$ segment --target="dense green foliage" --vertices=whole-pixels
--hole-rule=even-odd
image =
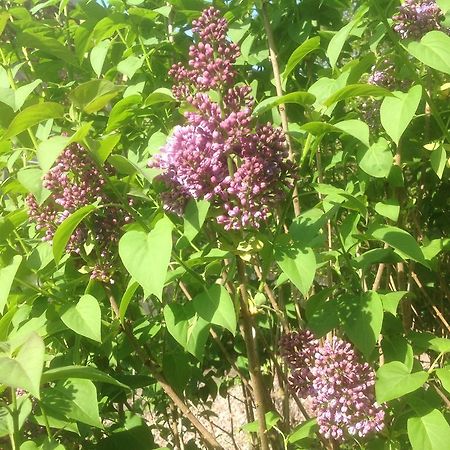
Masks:
[[[161,195],[165,188],[148,161],[160,150],[189,107],[172,96],[171,64],[186,60],[192,39],[191,24],[210,3],[203,0],[111,0],[102,4],[91,0],[2,0],[0,16],[0,449],[156,449],[155,433],[171,448],[218,448],[213,436],[223,434],[218,427],[202,428],[196,416],[205,416],[215,397],[227,397],[233,386],[243,386],[247,411],[246,439],[258,449],[265,448],[260,431],[265,429],[272,449],[316,448],[450,450],[450,385],[449,206],[450,38],[444,29],[430,31],[421,39],[402,40],[391,24],[401,2],[394,0],[213,1],[230,25],[228,37],[242,48],[237,63],[238,81],[251,86],[256,103],[253,113],[256,121],[282,127],[286,113],[295,171],[291,188],[261,228],[227,231],[216,221],[217,209],[206,200],[190,200],[182,217],[164,210]],[[338,443],[321,437],[315,420],[293,421],[288,369],[280,354],[279,338],[285,331],[310,328],[318,338],[336,335],[350,342],[377,373],[376,399],[386,405],[383,431]],[[42,180],[70,144],[86,150],[95,178],[105,180],[101,194],[55,225],[54,236],[47,242],[29,214],[28,194],[42,207],[52,193]],[[71,236],[83,226],[87,236],[77,254],[69,252]],[[392,67],[390,84],[368,83],[373,70],[383,70]],[[96,228],[112,214],[122,217],[100,233]],[[437,0],[442,12],[450,19],[450,0]],[[283,392],[282,408],[268,397],[277,390]],[[98,269],[108,271],[102,280],[91,276]],[[256,423],[263,413],[267,424]]]

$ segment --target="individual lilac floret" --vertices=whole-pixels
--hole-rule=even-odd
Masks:
[[[399,34],[402,39],[412,39],[417,40],[421,38],[427,33],[434,30],[443,30],[441,23],[444,17],[439,7],[434,0],[405,0],[403,4],[399,7],[399,13],[392,17],[395,23],[394,30]]]
[[[281,341],[281,352],[290,367],[291,373],[289,381],[293,389],[303,398],[310,397],[312,402],[312,407],[316,415],[320,433],[326,438],[338,442],[346,439],[351,436],[363,437],[373,432],[380,432],[384,426],[384,411],[383,406],[376,403],[374,390],[375,380],[375,374],[372,368],[366,363],[362,363],[350,344],[336,337],[326,341],[321,345],[319,340],[315,339],[311,332],[306,332],[288,334]]]
[[[55,166],[43,177],[43,186],[50,191],[50,195],[43,205],[39,205],[31,193],[26,200],[30,219],[36,222],[36,230],[44,232],[43,240],[48,241],[52,240],[58,226],[71,214],[81,207],[99,201],[105,204],[111,202],[104,190],[106,181],[89,156],[85,148],[77,143],[73,143],[63,151],[57,160]],[[122,208],[113,207],[104,207],[94,212],[89,219],[91,235],[96,244],[95,249],[99,254],[94,255],[97,260],[91,273],[91,277],[103,281],[110,281],[110,277],[113,270],[112,260],[114,256],[113,248],[118,244],[120,227],[131,220]],[[66,252],[81,254],[83,246],[86,242],[89,235],[87,226],[83,223],[73,231],[66,248]]]
[[[287,148],[284,133],[269,124],[255,129],[252,113],[254,103],[249,86],[234,85],[237,73],[232,66],[239,55],[239,48],[227,39],[227,23],[214,8],[207,8],[193,25],[193,31],[199,35],[201,41],[190,47],[188,67],[180,63],[173,66],[169,73],[175,79],[174,96],[191,105],[193,110],[185,113],[187,125],[175,127],[173,134],[161,151],[149,162],[149,166],[163,169],[160,177],[167,189],[162,194],[165,209],[181,215],[189,199],[208,199],[218,211],[217,220],[226,230],[246,228],[258,228],[272,213],[275,206],[282,198],[286,189],[291,188],[287,178],[293,174],[292,166],[287,162]],[[214,90],[217,96],[213,99],[210,90]]]

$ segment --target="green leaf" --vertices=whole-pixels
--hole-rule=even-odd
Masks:
[[[376,178],[387,178],[393,164],[393,156],[388,143],[384,138],[380,138],[379,141],[368,148],[358,152],[359,166],[367,174]]]
[[[101,312],[99,304],[96,298],[90,295],[83,295],[77,304],[69,307],[63,311],[60,317],[64,324],[69,328],[79,334],[101,343]]]
[[[137,106],[141,101],[142,99],[140,95],[131,95],[117,102],[112,109],[109,115],[107,126],[105,132],[108,133],[125,124],[129,123],[129,119],[130,119],[136,114]]]
[[[420,388],[428,379],[428,374],[423,371],[416,372],[412,374],[406,365],[398,361],[394,361],[383,365],[377,370],[377,378],[375,386],[376,397],[377,403],[383,403],[403,396]]]
[[[233,301],[227,291],[223,286],[215,284],[204,292],[194,297],[193,302],[194,308],[198,315],[200,317],[209,323],[221,326],[227,329],[234,335],[236,331],[236,313],[234,307]]]
[[[397,227],[391,226],[380,226],[370,231],[374,239],[380,240],[396,249],[400,254],[403,257],[412,259],[426,266],[427,264],[421,249],[416,240],[406,231]]]
[[[128,386],[114,379],[114,378],[94,367],[73,365],[71,366],[65,366],[47,370],[42,375],[41,380],[41,384],[44,384],[60,380],[65,380],[69,378],[86,379],[109,384],[128,389]]]
[[[169,89],[165,88],[158,88],[148,96],[144,102],[145,106],[149,106],[160,103],[173,102],[177,100],[173,97],[172,93]]]
[[[40,143],[37,150],[37,156],[41,169],[45,173],[50,169],[55,161],[65,148],[72,143],[82,141],[87,135],[92,125],[92,121],[84,124],[71,136],[54,136]]]
[[[301,249],[292,247],[288,250],[278,247],[275,252],[275,260],[281,269],[289,279],[300,291],[303,295],[307,295],[308,292],[312,285],[316,271],[316,260],[314,252],[311,248],[307,248]]]
[[[205,220],[210,206],[210,202],[203,200],[199,200],[191,199],[188,203],[185,210],[184,215],[184,235],[190,242],[196,237],[200,230]]]
[[[317,37],[310,38],[303,42],[290,56],[283,74],[283,78],[286,79],[295,68],[307,55],[320,47],[320,36],[315,36]]]
[[[28,391],[37,398],[40,398],[39,388],[44,362],[45,347],[42,338],[35,333],[32,333],[21,347],[15,359],[8,357],[0,357],[0,383],[16,388],[22,388]]]
[[[330,61],[330,65],[334,68],[344,45],[351,33],[354,28],[358,25],[369,9],[366,5],[362,5],[356,12],[352,20],[348,24],[343,27],[334,35],[329,44],[326,53]]]
[[[270,97],[264,100],[257,105],[253,111],[253,115],[257,116],[262,114],[281,104],[298,104],[304,106],[310,105],[314,103],[315,99],[314,95],[307,92],[298,91],[291,93],[287,94],[280,97],[278,96]]]
[[[3,140],[8,139],[17,135],[42,121],[62,117],[64,113],[64,108],[60,104],[51,102],[45,102],[29,106],[15,116],[8,128],[2,137]]]
[[[332,38],[329,43],[326,53],[332,67],[334,68],[344,45],[350,34],[352,29],[355,27],[355,22],[351,21],[346,25],[339,30]]]
[[[17,179],[27,190],[33,194],[39,204],[40,204],[46,200],[50,194],[50,191],[44,188],[42,183],[43,171],[37,167],[28,167],[20,170],[17,174]]]
[[[119,240],[119,254],[126,269],[131,275],[144,289],[145,296],[152,294],[161,299],[172,249],[172,232],[173,224],[167,217],[163,217],[148,234],[142,231],[129,231]]]
[[[372,291],[368,291],[358,296],[342,296],[339,300],[339,311],[340,323],[342,323],[345,331],[351,341],[361,352],[364,356],[368,359],[376,345],[382,326],[384,312],[382,302],[378,294]]]
[[[359,120],[352,119],[354,120],[348,120],[336,123],[332,126],[354,137],[360,141],[368,147],[370,146],[369,137],[369,128],[367,124]]]
[[[272,411],[268,411],[265,415],[265,421],[267,430],[269,430],[275,426],[281,419],[281,416],[277,413]],[[241,427],[241,429],[249,433],[257,433],[258,431],[258,422],[257,420],[246,424]]]
[[[308,437],[312,437],[315,431],[318,430],[317,419],[313,418],[302,423],[296,427],[294,429],[288,436],[288,443],[296,443]]]
[[[424,415],[417,417],[410,417],[407,422],[408,436],[413,450],[441,450],[450,448],[450,426],[440,411],[436,409],[434,409]]]
[[[165,306],[163,312],[166,325],[168,331],[173,337],[184,349],[192,354],[201,361],[203,359],[206,342],[209,334],[209,323],[195,314],[194,306],[192,302],[182,305],[176,303],[172,303]]]
[[[23,257],[19,255],[15,255],[12,260],[11,264],[8,265],[0,269],[0,312],[2,315],[11,289],[14,278],[20,265]]]
[[[65,251],[66,246],[72,234],[79,224],[90,214],[97,208],[93,205],[86,205],[81,208],[73,213],[64,220],[58,227],[54,235],[53,240],[53,253],[55,261],[58,264],[61,258]]]
[[[87,113],[93,113],[102,109],[113,98],[125,88],[122,86],[118,86],[107,80],[103,79],[99,80],[91,80],[78,86],[70,93],[69,97],[73,104],[77,107],[84,110]]]
[[[450,366],[446,366],[443,368],[436,369],[436,374],[441,382],[445,390],[450,393]]]
[[[40,143],[37,152],[37,157],[41,168],[44,173],[48,172],[57,158],[67,146],[70,138],[65,136],[53,136],[47,140]]]
[[[12,108],[16,112],[22,107],[28,97],[38,85],[42,83],[42,79],[38,79],[28,84],[24,85],[20,87],[15,90],[8,88],[0,88],[0,101],[6,104]]]
[[[68,418],[99,428],[103,428],[99,415],[97,393],[96,387],[90,380],[84,379],[73,378],[67,380],[65,383],[57,385],[52,388],[52,396],[43,396],[43,403],[52,400],[55,404],[58,400],[61,407],[61,413]]]
[[[440,31],[430,31],[422,38],[420,42],[410,42],[407,47],[408,52],[417,59],[426,65],[432,68],[450,75],[450,37]]]
[[[422,350],[430,349],[436,352],[441,353],[450,353],[450,339],[437,337],[431,333],[425,332],[410,332],[408,335],[414,348]]]
[[[386,89],[381,87],[369,84],[351,84],[340,89],[332,95],[325,100],[324,105],[328,107],[340,101],[351,98],[363,96],[370,96],[379,97],[392,96],[392,93]]]
[[[450,0],[436,0],[436,2],[444,15],[450,10]]]
[[[91,50],[90,57],[90,62],[93,69],[97,76],[100,77],[104,63],[106,57],[111,44],[110,40],[105,40],[100,42]]]
[[[445,148],[442,144],[435,150],[431,152],[430,158],[431,166],[434,171],[440,180],[441,179],[446,165],[447,160],[447,156]]]
[[[119,174],[132,175],[136,173],[140,172],[140,168],[133,163],[125,157],[119,154],[114,154],[109,156],[108,161],[117,171]]]
[[[130,302],[134,294],[139,286],[139,283],[135,281],[131,280],[130,281],[126,290],[121,299],[119,309],[120,320],[123,321]]]
[[[400,211],[400,207],[396,199],[390,199],[383,202],[376,203],[374,208],[377,213],[385,217],[386,217],[395,222],[398,220],[399,213]]]
[[[333,294],[333,288],[327,288],[317,294],[312,295],[305,304],[305,310],[308,326],[317,337],[321,337],[339,325],[339,318],[337,304],[333,299],[330,300],[327,298]]]
[[[406,93],[398,92],[394,92],[392,97],[386,97],[383,101],[380,110],[380,117],[383,127],[394,142],[398,145],[401,137],[413,118],[418,107],[422,96],[422,87],[418,85],[413,87]]]
[[[394,292],[390,292],[386,294],[380,294],[381,300],[382,300],[383,308],[385,311],[390,313],[395,316],[397,315],[397,311],[398,305],[401,300],[409,292],[405,291],[396,291]]]
[[[25,31],[25,32],[19,34],[17,38],[19,45],[24,47],[38,49],[44,53],[45,53],[63,61],[68,64],[73,66],[77,66],[77,59],[73,53],[56,39],[42,34]]]
[[[132,78],[137,71],[143,64],[143,59],[135,56],[131,56],[120,62],[117,66],[117,70],[125,75],[130,79]]]

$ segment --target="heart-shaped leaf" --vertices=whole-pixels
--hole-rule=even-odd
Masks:
[[[39,388],[44,362],[44,358],[45,348],[44,343],[41,337],[35,333],[32,333],[21,347],[15,358],[6,357],[0,357],[0,383],[16,388],[22,388],[28,391],[37,398],[40,398]]]
[[[413,86],[408,93],[394,92],[394,96],[385,98],[380,109],[380,117],[383,127],[394,142],[398,145],[401,137],[409,124],[413,118],[418,107],[422,96],[422,86]]]
[[[420,417],[409,417],[407,424],[408,436],[413,450],[440,450],[449,448],[450,436],[450,427],[445,418],[439,410],[435,409]]]
[[[394,361],[383,365],[377,370],[377,380],[375,385],[376,397],[378,403],[383,403],[397,398],[419,389],[428,379],[428,374],[423,371],[416,372],[412,374],[406,365],[398,361]]]
[[[215,284],[206,291],[196,296],[193,300],[194,308],[198,315],[200,317],[209,323],[221,326],[227,329],[232,333],[235,334],[236,330],[236,314],[233,302],[227,290],[223,286]]]
[[[83,295],[75,306],[71,306],[61,314],[61,319],[66,326],[81,335],[87,337],[96,341],[101,342],[101,311],[97,299],[90,295]]]
[[[161,299],[172,249],[172,234],[173,224],[167,217],[163,217],[156,224],[153,230],[148,233],[134,230],[128,232],[120,239],[119,246],[119,254],[127,270],[132,276],[143,288],[146,296],[153,294]]]
[[[166,305],[163,311],[167,329],[177,342],[187,351],[196,356],[199,360],[203,360],[205,346],[209,333],[209,323],[200,317],[195,312],[193,302],[182,305],[174,303]]]

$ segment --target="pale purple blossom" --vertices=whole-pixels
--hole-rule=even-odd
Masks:
[[[105,204],[112,202],[105,190],[106,179],[100,172],[84,147],[77,143],[71,143],[58,158],[54,166],[43,178],[43,186],[51,192],[43,204],[39,205],[33,195],[29,194],[26,200],[30,219],[36,222],[36,230],[44,232],[43,241],[51,241],[59,225],[74,212],[84,206],[98,202]],[[95,211],[88,219],[90,227],[83,223],[76,228],[70,238],[66,248],[67,253],[81,254],[84,245],[90,237],[94,240],[97,254],[93,255],[96,261],[91,272],[91,277],[103,281],[109,281],[113,270],[114,249],[120,236],[120,227],[131,220],[124,210],[115,206],[102,207]],[[106,170],[112,169],[106,165]]]
[[[175,128],[167,143],[149,163],[150,166],[162,169],[161,178],[167,189],[161,194],[165,209],[181,215],[189,199],[205,199],[210,201],[217,210],[217,222],[223,225],[225,229],[258,228],[273,212],[275,206],[283,197],[290,185],[287,180],[292,174],[292,167],[287,161],[287,148],[284,133],[268,124],[262,127],[255,127],[252,111],[254,104],[250,87],[234,84],[237,74],[233,65],[239,55],[239,48],[228,40],[226,35],[228,28],[226,20],[221,17],[219,11],[211,7],[205,10],[199,19],[193,22],[193,31],[199,35],[200,41],[190,47],[187,67],[180,63],[174,65],[169,73],[175,80],[173,91],[176,98],[192,105],[193,111],[185,112],[186,124]],[[209,90],[214,90],[217,98],[212,98]]]
[[[375,373],[368,363],[362,362],[350,344],[336,337],[322,343],[309,331],[284,335],[280,343],[282,355],[285,359],[290,369],[289,381],[291,386],[301,398],[311,397],[312,408],[316,416],[319,427],[319,431],[324,437],[338,442],[343,441],[352,436],[364,437],[370,433],[382,431],[384,424],[384,407],[376,402],[374,389],[375,381]]]
[[[448,30],[444,29],[441,23],[444,18],[443,14],[439,7],[434,0],[405,0],[399,8],[398,13],[393,18],[395,24],[394,29],[402,39],[410,39],[419,40],[427,33],[434,30],[440,30],[448,32]]]

